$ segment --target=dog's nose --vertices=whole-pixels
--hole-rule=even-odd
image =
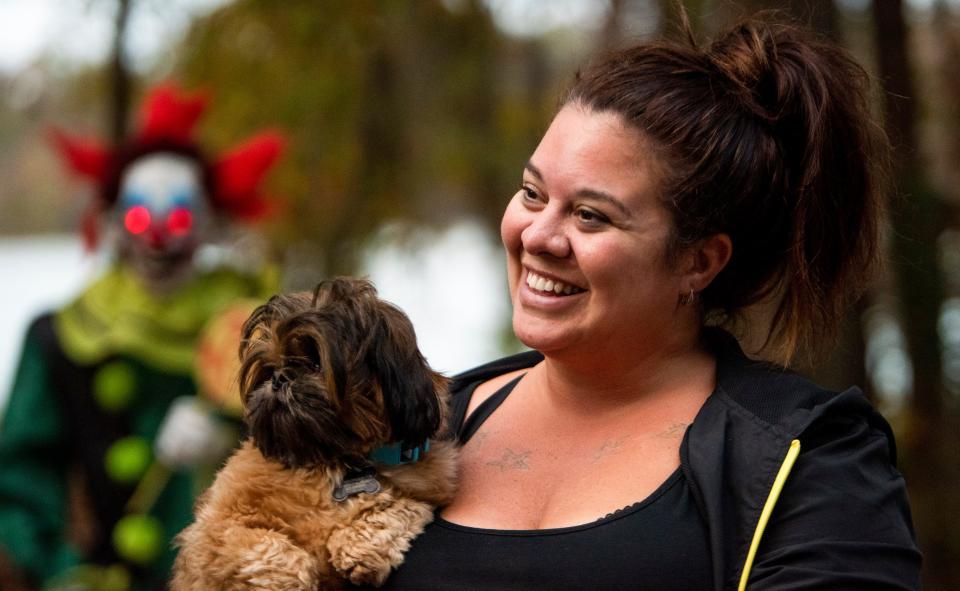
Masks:
[[[274,371],[271,381],[273,389],[277,390],[281,388],[284,384],[288,382],[288,378],[284,374],[282,371]]]

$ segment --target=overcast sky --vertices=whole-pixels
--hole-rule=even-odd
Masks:
[[[63,61],[98,62],[104,59],[109,49],[112,23],[116,2],[109,0],[0,0],[0,70],[7,72],[16,71],[45,52]],[[129,50],[135,62],[147,60],[179,34],[195,15],[206,13],[229,0],[167,0],[163,2],[147,0],[135,3],[130,23]]]
[[[0,0],[0,72],[15,72],[45,52],[66,61],[97,62],[104,60],[109,47],[111,23],[116,4],[115,0]],[[231,0],[140,0],[134,3],[135,9],[130,23],[129,50],[135,65],[148,64],[161,48],[175,40],[192,18],[229,2]],[[601,0],[484,0],[491,8],[500,28],[517,35],[537,34],[558,26],[576,24],[587,27],[596,26],[602,19],[608,2]],[[849,8],[866,10],[871,0],[838,0]],[[935,0],[907,0],[911,6],[927,9]],[[466,0],[441,0],[452,7]],[[960,0],[947,0],[951,5],[960,6]]]
[[[109,49],[112,21],[116,3],[111,0],[0,0],[0,71],[9,72],[18,70],[45,52],[64,61],[98,62],[104,59]],[[192,18],[229,2],[229,0],[142,0],[135,3],[130,25],[129,50],[135,65],[147,63],[165,45],[175,40]],[[501,27],[515,34],[535,34],[559,25],[577,23],[589,26],[599,22],[607,3],[601,0],[485,0],[491,7]],[[464,0],[442,0],[453,6]]]

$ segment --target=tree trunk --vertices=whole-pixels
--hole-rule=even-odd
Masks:
[[[126,63],[125,42],[132,0],[118,0],[109,70],[109,85],[111,102],[109,112],[109,124],[110,136],[115,144],[122,142],[126,135],[126,126],[128,117],[130,100],[130,74]]]
[[[609,6],[601,34],[598,41],[598,49],[601,50],[615,48],[621,43],[624,31],[624,26],[623,22],[625,5],[627,0],[609,0]]]
[[[939,338],[937,323],[943,296],[943,281],[936,250],[943,219],[939,200],[928,183],[917,154],[916,106],[902,0],[874,0],[873,4],[879,74],[884,86],[883,107],[886,129],[894,147],[894,171],[898,194],[891,201],[893,264],[899,289],[901,312],[907,345],[913,367],[913,387],[909,406],[908,427],[901,440],[904,473],[909,484],[920,544],[925,556],[925,587],[932,589],[954,589],[960,578],[960,567],[953,556],[955,549],[954,519],[958,505],[953,488],[958,481],[958,450],[957,417],[944,405]]]
[[[837,11],[833,0],[787,0],[786,9],[793,17],[813,30],[836,41],[840,41],[840,36],[838,24]]]
[[[941,161],[951,164],[960,162],[960,61],[956,60],[960,53],[960,18],[956,16],[946,0],[937,0],[933,12],[933,32],[938,41],[939,51],[937,72],[939,89],[943,93],[941,101],[937,104],[937,109],[942,115],[940,120],[946,128],[946,143]],[[960,204],[960,172],[954,167],[945,176],[942,190],[950,192],[950,198],[953,204]],[[953,221],[952,226],[956,229],[958,222],[956,213],[952,217]]]

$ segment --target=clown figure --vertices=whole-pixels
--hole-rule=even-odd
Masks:
[[[232,422],[220,418],[202,392],[203,373],[227,375],[219,365],[236,350],[197,355],[207,328],[236,304],[264,298],[276,289],[275,273],[261,265],[226,265],[223,257],[199,256],[226,220],[262,218],[268,206],[258,186],[282,149],[279,136],[266,132],[218,158],[208,158],[193,138],[194,128],[206,106],[205,99],[168,85],[156,88],[146,96],[137,133],[122,145],[111,147],[57,133],[54,139],[73,170],[96,184],[99,195],[83,220],[84,238],[91,247],[108,236],[116,256],[107,270],[65,307],[35,319],[28,330],[0,434],[0,587],[121,591],[165,588],[174,554],[169,541],[191,521],[194,498],[237,439]]]

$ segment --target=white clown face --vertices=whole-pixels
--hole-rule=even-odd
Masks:
[[[121,227],[121,251],[131,265],[153,283],[162,283],[181,275],[184,268],[189,266],[193,253],[202,239],[209,221],[210,214],[198,164],[190,158],[171,153],[159,152],[142,157],[129,166],[121,178],[120,193],[116,208],[117,222]]]

